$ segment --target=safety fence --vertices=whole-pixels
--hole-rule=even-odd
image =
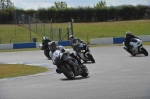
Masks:
[[[23,13],[15,11],[12,12],[13,17],[12,20],[12,24],[0,24],[0,44],[11,43],[22,43],[33,42],[38,41],[38,42],[42,41],[42,37],[45,36],[47,36],[49,39],[57,41],[62,40],[68,40],[68,35],[72,34],[72,28],[71,24],[67,24],[72,22],[60,23],[54,23],[52,19],[51,20],[50,22],[45,23],[36,18],[36,15],[29,16],[28,14]]]
[[[0,49],[13,49],[28,48],[38,48],[40,43],[42,42],[33,42],[31,43],[16,43],[12,44],[14,43],[6,44],[0,44]],[[119,37],[117,38],[100,38],[92,39],[90,40],[90,44],[119,44],[123,43],[124,39],[124,37]],[[150,35],[146,35],[148,36],[137,36],[144,42],[150,42]],[[70,46],[70,41],[66,40],[67,41],[60,41],[56,42],[60,45],[65,46]]]

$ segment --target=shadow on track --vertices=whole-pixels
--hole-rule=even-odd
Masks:
[[[74,79],[72,81],[76,80],[80,80],[89,78],[90,76],[86,77],[77,77]],[[59,80],[63,81],[71,81],[70,79],[66,78],[63,78]]]

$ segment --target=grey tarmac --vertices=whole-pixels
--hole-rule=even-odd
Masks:
[[[96,63],[89,63],[91,62],[85,64],[89,70],[89,76],[86,78],[82,78],[81,76],[77,76],[74,80],[69,80],[62,74],[57,74],[55,71],[55,67],[50,60],[45,57],[42,50],[34,51],[11,52],[6,52],[0,53],[0,63],[10,63],[10,64],[14,63],[37,65],[42,66],[53,69],[45,73],[37,74],[28,76],[16,77],[7,79],[0,79],[0,99],[150,99],[150,56],[138,55],[133,57],[128,53],[124,50],[122,46],[105,46],[103,47],[90,47],[91,52],[95,59]],[[150,46],[144,46],[149,53],[150,51]]]

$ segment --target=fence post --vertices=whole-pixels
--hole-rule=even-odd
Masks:
[[[44,33],[44,37],[45,35],[45,25],[43,21]]]
[[[59,38],[57,39],[61,40],[61,29],[59,27],[58,32],[58,36]]]
[[[28,17],[29,19],[29,29],[30,39],[30,43],[31,41],[31,27],[30,20],[30,16]]]
[[[69,28],[67,28],[67,38],[69,41]]]
[[[52,20],[51,18],[50,25],[50,39],[53,40],[53,35],[52,24]]]
[[[74,35],[73,30],[72,17],[70,21],[71,23],[71,29],[72,35]]]

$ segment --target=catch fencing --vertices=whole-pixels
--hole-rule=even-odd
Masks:
[[[73,34],[72,25],[71,21],[70,23],[69,21],[70,25],[67,25],[68,23],[53,23],[52,20],[49,22],[45,23],[36,18],[36,15],[30,16],[26,14],[19,12],[13,11],[15,12],[12,12],[13,17],[12,20],[12,24],[0,24],[3,28],[0,28],[0,44],[9,43],[16,43],[33,42],[38,42],[42,41],[42,37],[45,36],[47,36],[49,39],[57,41],[63,40],[68,40],[69,35]],[[60,24],[61,24],[61,27],[60,28]],[[63,25],[65,25],[66,26],[62,26]]]

